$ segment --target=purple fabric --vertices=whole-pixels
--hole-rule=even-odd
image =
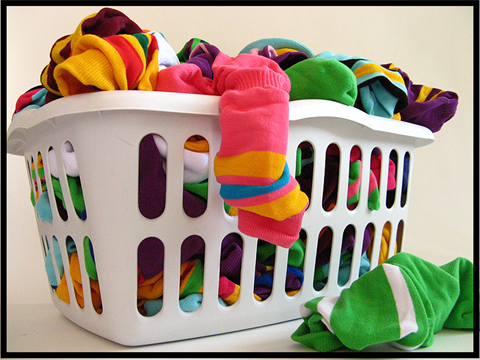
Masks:
[[[164,246],[162,241],[155,237],[148,237],[141,242],[138,248],[138,265],[145,279],[149,279],[160,273],[164,267]],[[205,244],[202,238],[197,235],[192,235],[185,239],[181,247],[181,263],[182,263],[191,258],[205,253]]]
[[[283,71],[284,70],[285,70],[297,63],[304,60],[308,59],[308,57],[305,53],[301,52],[286,52],[274,58],[273,61],[277,62]]]
[[[404,109],[400,111],[401,120],[426,127],[433,132],[437,132],[442,128],[443,124],[449,120],[455,115],[458,102],[458,96],[455,92],[449,91],[441,92],[440,89],[433,88],[424,102],[417,102],[416,100],[424,85],[413,84],[408,75],[399,68],[398,71],[404,80],[408,93],[408,106]],[[386,64],[382,67],[388,68],[391,64]],[[439,93],[435,99],[431,100],[431,98]]]
[[[164,246],[162,241],[154,237],[150,237],[143,240],[140,244],[138,248],[138,265],[145,279],[149,279],[154,277],[162,271],[164,266]]]
[[[93,17],[85,20],[82,24],[82,34],[93,34],[102,38],[114,35],[142,33],[142,29],[134,22],[123,13],[115,9],[109,8],[103,8]]]
[[[236,234],[229,234],[223,239],[222,244],[220,266],[220,276],[225,276],[230,280],[238,284],[240,283],[240,279],[242,262],[243,251],[242,247],[243,243],[242,239]]]
[[[149,219],[153,219],[158,217],[163,213],[165,206],[166,182],[166,175],[163,168],[162,159],[151,133],[143,138],[140,144],[139,157],[139,184],[138,203],[139,209],[143,216]],[[207,205],[201,201],[188,191],[183,190],[183,204],[185,213],[191,217],[197,217],[204,213]]]
[[[330,262],[331,248],[333,236],[332,230],[329,226],[319,237],[318,241],[317,250],[316,267],[324,265]],[[342,253],[348,250],[353,250],[355,242],[355,231],[353,226],[348,226],[344,231],[342,243],[341,252]],[[373,231],[373,227],[367,226],[364,231],[363,238],[362,254],[366,251],[370,244],[372,239]]]
[[[271,49],[271,47],[267,45],[262,49],[258,51],[258,55],[261,56],[266,57],[274,61],[280,66],[283,71],[295,64],[303,60],[308,59],[308,57],[305,53],[297,51],[295,52],[287,52],[280,55],[276,55]]]
[[[139,178],[138,201],[139,209],[143,216],[149,219],[153,219],[158,217],[163,213],[165,206],[166,182],[166,175],[163,168],[162,159],[154,140],[153,135],[149,134],[142,139],[139,150]]]
[[[201,69],[203,77],[207,77],[213,79],[212,65],[215,59],[220,52],[218,48],[213,45],[208,44],[204,43],[199,43],[192,51],[186,63],[191,63],[197,65]]]

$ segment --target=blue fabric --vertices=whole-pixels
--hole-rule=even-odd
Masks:
[[[265,186],[245,185],[221,185],[220,196],[224,199],[243,199],[262,195],[270,193],[280,189],[288,184],[290,180],[290,176],[289,169],[287,163],[285,164],[284,170],[280,179],[270,185]]]
[[[269,45],[276,49],[289,48],[304,53],[310,58],[314,57],[314,52],[306,46],[294,40],[283,38],[265,38],[253,42],[244,47],[238,54],[249,53],[253,49],[258,49],[262,50],[265,46]]]
[[[350,277],[351,267],[351,259],[352,255],[351,251],[348,250],[342,254],[340,260],[338,276],[338,285],[343,286],[347,283]],[[326,284],[326,280],[328,276],[329,268],[329,262],[328,264],[323,265],[315,270],[315,275],[316,280],[314,283],[314,287],[317,292],[322,289]],[[359,273],[359,276],[361,276],[368,272],[370,268],[370,262],[365,251],[361,258]],[[320,277],[324,276],[323,279]]]
[[[52,257],[52,246],[47,251],[45,262],[45,267],[47,275],[49,282],[53,289],[56,289],[59,284],[56,277]],[[59,246],[58,241],[54,235],[52,239],[53,247],[53,252],[59,275],[60,279],[64,272],[64,268]]]
[[[201,306],[203,299],[203,293],[194,293],[187,296],[183,299],[179,300],[179,305],[181,309],[185,312],[192,312],[196,310]],[[160,312],[163,306],[163,299],[161,298],[159,299],[147,300],[144,305],[144,308],[146,312],[146,316],[152,316]],[[225,302],[219,297],[218,299],[219,303],[223,306],[227,306]]]
[[[53,217],[51,208],[47,192],[43,192],[39,197],[34,207],[40,219],[45,222],[51,222],[53,221]]]

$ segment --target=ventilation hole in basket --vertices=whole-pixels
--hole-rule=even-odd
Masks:
[[[402,250],[403,241],[404,225],[404,221],[402,220],[400,220],[397,228],[396,245],[397,246],[396,253],[401,252]]]
[[[156,134],[147,134],[141,141],[139,147],[139,176],[138,199],[138,206],[141,213],[145,218],[152,219],[158,218],[163,212],[165,208],[166,190],[166,165],[167,145],[163,137]]]
[[[389,179],[388,181],[390,185],[387,190],[387,195],[386,204],[387,208],[391,208],[395,202],[396,190],[396,184],[398,184],[397,177],[397,170],[398,156],[396,151],[392,150],[389,157]]]
[[[230,233],[223,238],[221,245],[221,251],[219,277],[219,290],[218,294],[221,300],[222,305],[231,306],[237,301],[240,294],[241,271],[243,252],[243,239],[238,233]]]
[[[54,197],[58,213],[61,219],[65,221],[68,220],[68,215],[65,204],[64,200],[64,196],[62,191],[62,187],[59,179],[58,164],[55,151],[53,147],[49,147],[48,156],[47,154],[51,180],[52,182],[52,186],[54,193]]]
[[[407,199],[408,188],[409,180],[410,156],[409,152],[406,152],[404,156],[403,170],[401,194],[401,207],[403,207],[406,205]]]
[[[205,138],[199,135],[195,135],[188,138],[184,146],[184,163],[183,182],[184,186],[183,199],[183,207],[186,214],[190,217],[195,218],[200,216],[205,212],[208,200],[209,156],[209,143]]]
[[[83,194],[80,177],[79,170],[77,163],[75,152],[74,148],[70,141],[64,143],[61,151],[62,157],[62,161],[65,169],[70,195],[71,200],[76,214],[81,220],[85,220],[87,216]]]
[[[66,275],[67,271],[64,272],[60,282],[55,292],[60,299],[66,303],[70,303],[71,299],[69,294],[67,282],[71,281],[73,286],[75,298],[77,303],[80,308],[84,309],[84,301],[81,272],[80,271],[80,264],[78,256],[77,249],[75,242],[71,236],[67,236],[66,241],[67,255],[68,253],[69,269],[70,278],[68,281]]]
[[[370,270],[371,266],[369,251],[371,252],[371,247],[373,242],[375,230],[373,223],[369,223],[365,228],[363,234],[363,238],[362,255],[360,261],[360,265],[358,273],[359,277],[363,275]]]
[[[322,205],[324,210],[328,212],[334,209],[337,201],[338,185],[340,162],[340,152],[339,147],[335,144],[330,144],[326,150],[325,173],[323,194]]]
[[[204,269],[204,264],[205,242],[199,235],[191,235],[184,240],[182,244],[181,251],[180,277],[179,300],[179,306],[182,311],[187,312],[194,312],[202,305],[203,297]]]
[[[378,262],[379,265],[386,261],[388,259],[389,255],[389,251],[391,244],[391,232],[392,228],[391,224],[388,220],[384,225],[382,231],[382,236],[380,250]],[[395,243],[395,248],[396,248],[396,244]],[[396,249],[395,250],[396,253]]]
[[[343,234],[341,251],[339,267],[338,272],[338,278],[337,282],[339,286],[343,286],[347,283],[350,278],[351,270],[351,266],[353,257],[353,253],[356,237],[356,230],[354,226],[350,224],[345,229]]]
[[[302,229],[300,233],[300,237],[290,248],[288,254],[288,259],[286,276],[285,291],[288,296],[293,296],[297,294],[300,290],[303,284],[304,274],[304,262],[306,246],[306,232]],[[303,233],[303,239],[302,236],[302,231]]]
[[[381,205],[380,202],[380,186],[381,164],[381,151],[377,146],[371,151],[370,166],[369,186],[368,195],[368,208],[371,210],[379,210]]]
[[[350,155],[349,176],[347,194],[347,208],[350,210],[354,210],[357,206],[360,198],[360,194],[362,173],[362,154],[360,149],[356,144],[351,150]]]
[[[26,164],[28,177],[30,188],[30,199],[33,206],[35,206],[36,201],[35,200],[35,187],[33,181],[33,174],[34,168],[33,161],[33,157],[30,157],[30,161],[26,159]]]
[[[304,141],[297,148],[296,156],[296,160],[295,177],[300,186],[301,191],[305,193],[309,199],[309,204],[311,203],[312,187],[313,176],[314,162],[314,148],[310,142]]]
[[[255,300],[260,301],[266,300],[271,294],[273,286],[274,274],[274,269],[277,246],[271,243],[259,239],[257,243],[255,276],[254,281],[254,296]]]
[[[333,230],[329,227],[324,227],[320,232],[318,238],[316,253],[316,260],[314,272],[314,281],[313,285],[315,290],[319,291],[323,289],[327,283],[329,272],[329,265],[331,253],[331,249],[333,238]]]
[[[33,162],[33,158],[32,161],[32,169],[31,167],[33,181],[35,190],[35,201],[37,201],[42,193],[46,191],[45,174],[44,175],[43,161],[42,156],[40,152],[38,152],[36,162]]]
[[[139,313],[145,316],[152,316],[160,312],[163,304],[163,285],[164,263],[165,259],[164,254],[164,245],[162,241],[155,237],[147,237],[139,245],[137,251],[137,309]]]
[[[52,238],[52,246],[50,246],[48,239],[45,237],[43,244],[46,248],[45,267],[47,274],[48,279],[52,290],[56,290],[59,285],[64,274],[64,269],[63,262],[57,238],[54,235]]]
[[[375,241],[375,225],[372,223],[368,223],[365,229],[364,236],[364,238],[367,239],[369,238],[369,244],[366,250],[366,255],[369,262],[372,263],[372,252],[374,247]],[[369,266],[369,269],[372,269],[372,266]]]
[[[89,237],[84,237],[84,244],[83,242],[84,250],[84,254],[86,271],[89,278],[90,289],[92,305],[95,310],[98,314],[101,314],[103,310],[102,303],[100,288],[97,272],[93,245]]]
[[[48,250],[49,252],[49,247],[48,243],[46,239],[46,237],[41,237],[41,243],[44,255],[45,258],[47,255]]]

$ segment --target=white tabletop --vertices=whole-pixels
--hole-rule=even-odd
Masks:
[[[53,353],[62,352],[100,352],[157,352],[166,353],[193,352],[198,353],[207,352],[216,353],[221,352],[226,353],[226,357],[231,357],[233,352],[240,352],[243,357],[246,352],[257,353],[257,357],[264,357],[266,353],[290,353],[288,357],[294,356],[307,357],[323,355],[316,351],[292,340],[289,336],[301,325],[302,320],[296,320],[258,328],[219,335],[154,345],[135,347],[128,347],[114,343],[91,333],[73,323],[62,315],[53,304],[7,304],[7,333],[6,352],[49,352]],[[451,353],[446,356],[453,358],[457,355],[459,358],[471,355],[475,351],[474,342],[475,332],[443,329],[435,335],[435,342],[431,347],[417,349],[413,352],[408,352],[383,344],[368,347],[363,351],[370,352],[386,352],[385,356],[414,357],[416,353],[424,358],[426,352],[431,354],[431,358],[435,358],[435,353]],[[352,352],[352,357],[358,357],[358,353]],[[347,348],[340,352],[349,352]],[[21,357],[28,354],[19,353]]]

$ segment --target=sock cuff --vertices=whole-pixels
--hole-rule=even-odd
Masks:
[[[298,240],[301,228],[302,220],[306,207],[300,212],[300,213],[281,221],[256,214],[252,212],[241,209],[238,210],[238,227],[241,232],[247,235],[261,239],[282,247],[290,248],[296,240]]]

